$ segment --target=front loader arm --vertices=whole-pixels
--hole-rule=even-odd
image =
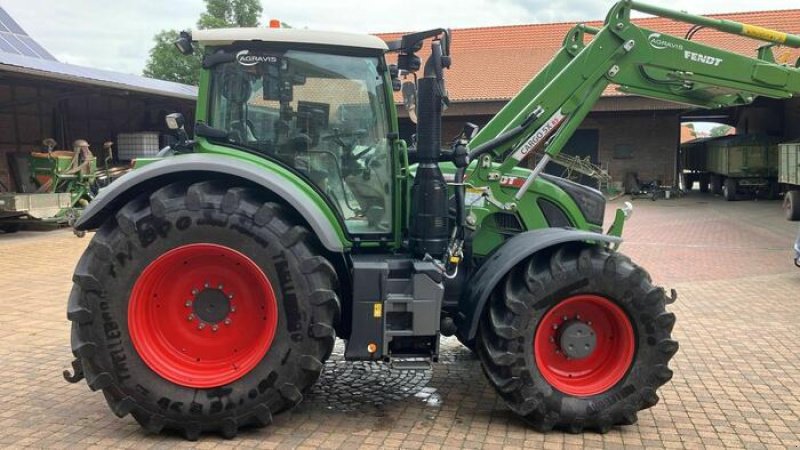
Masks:
[[[483,129],[469,144],[471,160],[478,160],[469,176],[471,185],[487,185],[507,209],[512,209],[551,158],[559,154],[609,84],[614,84],[623,92],[705,108],[718,108],[750,104],[758,96],[787,99],[800,92],[800,68],[776,63],[770,48],[776,44],[800,48],[800,37],[749,25],[691,15],[627,0],[623,0],[611,9],[601,30],[579,24],[569,32],[562,48],[545,68],[522,89]],[[749,57],[639,27],[629,21],[632,9],[734,34],[739,34],[771,43],[761,48],[756,57]],[[513,198],[500,198],[499,180],[525,159],[536,152],[544,152],[543,157]],[[585,34],[594,34],[592,41],[584,45]]]

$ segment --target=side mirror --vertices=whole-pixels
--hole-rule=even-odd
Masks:
[[[416,87],[415,83],[410,81],[405,81],[402,85],[401,89],[405,108],[406,109],[410,119],[413,123],[417,123],[416,102],[417,104],[416,93]]]
[[[184,127],[185,123],[184,116],[180,113],[171,113],[164,118],[167,126],[170,130],[175,132],[175,136],[177,140],[175,147],[183,147],[187,145],[189,137]]]
[[[168,114],[165,118],[166,126],[167,124],[168,129],[175,131],[176,130],[180,130],[184,128],[185,122],[184,116],[180,113],[174,113]]]
[[[181,54],[186,55],[191,55],[194,51],[191,34],[185,31],[180,32],[178,40],[174,42],[175,46]]]

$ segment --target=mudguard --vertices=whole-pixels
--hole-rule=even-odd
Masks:
[[[562,228],[545,228],[521,233],[508,240],[487,259],[475,273],[461,297],[459,303],[459,311],[456,322],[458,328],[457,332],[463,343],[475,338],[481,314],[490,294],[505,275],[510,270],[519,263],[535,253],[544,249],[567,242],[586,242],[588,246],[606,243],[611,244],[618,244],[622,242],[622,238],[593,232]]]
[[[135,195],[176,180],[182,175],[189,173],[203,173],[233,176],[259,185],[270,191],[290,205],[305,219],[324,247],[332,252],[342,252],[345,248],[343,240],[337,232],[341,228],[327,218],[333,214],[328,210],[328,215],[309,198],[309,194],[285,177],[248,162],[220,155],[198,154],[189,154],[169,158],[146,165],[123,176],[101,191],[85,210],[74,226],[76,231],[83,231],[97,228],[112,214]],[[160,180],[161,184],[153,185],[155,180]]]

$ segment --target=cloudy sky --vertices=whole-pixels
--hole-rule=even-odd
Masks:
[[[31,36],[63,62],[138,74],[144,65],[155,33],[163,29],[191,29],[205,5],[201,0],[1,0],[0,4]],[[297,28],[304,28],[364,32],[401,31],[440,27],[454,28],[601,19],[615,0],[405,0],[401,1],[365,0],[285,0],[281,1],[263,1],[264,11],[262,22],[276,17]],[[800,7],[798,0],[648,0],[652,3],[697,13],[743,11],[794,8]]]

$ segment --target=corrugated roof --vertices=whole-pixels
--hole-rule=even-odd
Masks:
[[[456,29],[452,31],[451,53],[453,57],[452,67],[447,73],[448,89],[451,101],[462,102],[505,101],[510,99],[534,76],[544,67],[560,48],[565,35],[576,23],[558,23]],[[800,35],[800,9],[786,10],[717,14],[708,17],[733,20]],[[709,29],[703,29],[696,34],[694,40],[716,47],[754,57],[762,42]],[[644,28],[680,37],[684,36],[692,25],[663,18],[632,19],[634,23]],[[800,56],[800,50],[781,47],[775,50],[776,58],[794,61]],[[403,33],[384,33],[377,35],[387,41],[398,39]],[[603,96],[623,95],[610,86]],[[603,21],[594,21],[587,24],[601,28]],[[424,56],[427,46],[418,55]]]
[[[81,83],[110,88],[126,90],[143,93],[195,100],[197,96],[197,87],[134,75],[62,63],[57,61],[36,58],[0,52],[0,71],[6,71],[19,73],[62,81]]]

